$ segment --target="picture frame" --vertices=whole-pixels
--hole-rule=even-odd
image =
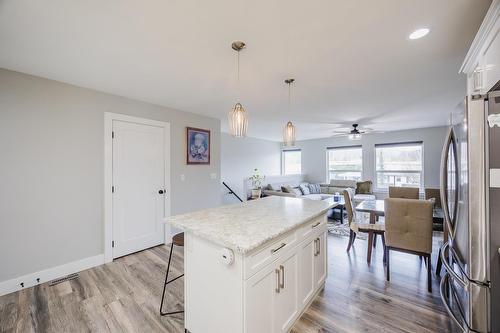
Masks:
[[[210,130],[203,129],[191,127],[186,127],[186,165],[210,165],[210,144],[211,134]]]

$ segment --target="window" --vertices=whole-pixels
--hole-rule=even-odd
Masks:
[[[282,172],[284,175],[301,174],[301,150],[299,149],[296,149],[292,150],[283,150],[282,155]]]
[[[351,146],[349,147],[328,148],[327,151],[328,178],[328,182],[333,179],[340,180],[353,180],[360,181],[362,177],[362,146]]]
[[[376,162],[376,187],[379,189],[386,189],[390,186],[411,187],[423,187],[423,149],[422,142],[413,142],[415,143],[384,144],[375,146]]]

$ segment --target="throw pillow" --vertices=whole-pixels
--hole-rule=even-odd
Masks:
[[[282,192],[287,193],[293,193],[293,188],[289,185],[285,185],[287,186],[281,186],[281,188]]]
[[[271,191],[275,190],[271,184],[267,184],[267,187],[266,185],[265,190],[270,190]]]
[[[298,187],[294,187],[296,188],[292,188],[292,192],[289,193],[293,193],[297,196],[302,196],[302,192],[300,188]]]
[[[310,195],[311,194],[321,194],[321,188],[319,184],[309,184]]]
[[[357,182],[356,193],[357,194],[372,194],[372,181],[364,181],[360,182]]]
[[[300,184],[299,187],[301,191],[301,194],[306,195],[312,194],[311,193],[309,188],[309,184],[305,183],[304,184]]]

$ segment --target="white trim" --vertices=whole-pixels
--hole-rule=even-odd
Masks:
[[[420,175],[421,179],[419,189],[420,197],[425,189],[425,152],[424,141],[417,143],[413,143],[416,145],[420,145],[422,150],[422,158],[421,162],[422,166],[422,170],[420,171]],[[377,147],[375,144],[374,149],[374,161],[373,159],[374,167],[374,173],[373,188],[373,192],[382,193],[388,193],[389,189],[387,188],[379,188],[377,182],[378,177],[377,164],[376,160],[377,156],[376,151]],[[389,144],[382,146],[378,147],[385,147],[396,146],[399,144],[396,142],[393,144]],[[408,174],[413,172],[416,173],[417,171],[408,170]],[[397,172],[399,171],[384,171],[386,172]]]
[[[82,259],[58,266],[25,275],[12,279],[0,282],[0,296],[24,289],[43,283],[59,278],[104,264],[104,254],[100,254],[95,256]],[[24,287],[21,287],[20,283],[24,283]]]
[[[459,72],[460,73],[470,74],[474,71],[477,64],[477,59],[482,47],[484,46],[486,40],[500,14],[500,0],[493,0],[487,13],[477,33],[465,58]]]
[[[361,167],[362,167],[360,171],[356,170],[343,170],[338,172],[360,172],[360,181],[363,181],[364,177],[364,146],[362,145],[355,145],[353,146],[347,146],[331,147],[327,147],[326,150],[326,183],[330,185],[331,178],[330,180],[329,158],[329,151],[342,150],[353,149],[357,149],[361,150]],[[355,180],[353,179],[348,179],[351,180]]]
[[[112,220],[113,222],[112,209],[112,196],[111,187],[113,186],[112,179],[112,139],[113,121],[116,120],[141,124],[161,127],[165,128],[165,187],[167,194],[165,197],[165,217],[170,216],[171,210],[171,192],[170,172],[171,168],[170,163],[171,158],[170,153],[170,122],[159,121],[143,118],[136,117],[115,113],[105,112],[104,115],[104,203],[104,263],[113,262],[112,240],[113,236]],[[165,243],[171,242],[172,236],[169,224],[165,224]]]

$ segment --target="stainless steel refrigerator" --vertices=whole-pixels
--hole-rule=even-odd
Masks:
[[[451,124],[443,149],[441,165],[441,196],[446,226],[449,232],[448,242],[443,245],[441,252],[445,273],[442,278],[440,288],[441,297],[450,316],[455,323],[457,332],[500,332],[500,183],[500,124],[491,128],[500,117],[500,91],[493,91],[486,95],[468,97],[463,111],[453,115]]]

